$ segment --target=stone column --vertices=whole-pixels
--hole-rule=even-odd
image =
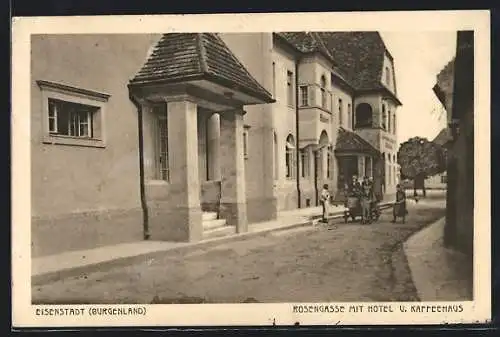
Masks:
[[[220,118],[219,114],[215,113],[208,119],[207,126],[207,136],[208,142],[207,146],[208,156],[207,154],[208,164],[209,180],[213,180],[217,181],[220,180],[220,157],[219,153],[220,147]]]
[[[244,164],[243,139],[243,110],[236,110],[220,113],[220,148],[221,170],[221,195],[220,216],[227,221],[228,225],[235,226],[238,233],[242,233],[248,230],[246,203],[245,169]]]
[[[365,174],[365,168],[364,170],[365,164],[365,157],[360,155],[361,156],[357,156],[358,162],[358,178],[363,178]]]
[[[174,100],[167,97],[168,139],[168,150],[170,178],[167,195],[161,198],[154,197],[150,204],[151,210],[151,240],[197,241],[202,238],[202,216],[200,204],[200,184],[199,179],[197,113],[197,105],[185,97],[179,97]]]

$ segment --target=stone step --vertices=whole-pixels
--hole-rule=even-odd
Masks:
[[[216,220],[217,218],[217,213],[215,212],[203,212],[202,216],[202,220],[205,221]]]
[[[236,227],[234,226],[221,226],[223,227],[219,227],[207,230],[207,229],[204,230],[203,235],[203,239],[211,239],[219,237],[231,235],[236,233]]]
[[[204,230],[208,230],[217,228],[222,227],[226,225],[226,220],[224,219],[216,219],[214,220],[206,220],[202,222],[203,228]]]

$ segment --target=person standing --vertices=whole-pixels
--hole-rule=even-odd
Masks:
[[[406,204],[406,195],[405,191],[400,184],[397,184],[396,201],[394,204],[393,211],[393,218],[392,223],[396,222],[397,217],[401,217],[402,218],[402,222],[405,223],[405,218],[408,213],[407,211]]]
[[[370,214],[372,198],[372,185],[369,181],[367,176],[365,176],[362,183],[361,190],[362,191],[360,200],[361,204],[362,212],[362,224],[371,223],[371,214]]]
[[[330,193],[328,188],[329,188],[327,184],[324,184],[321,193],[321,197],[320,199],[322,207],[322,222],[327,222],[327,214],[329,209]]]

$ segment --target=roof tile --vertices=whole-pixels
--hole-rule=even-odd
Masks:
[[[217,34],[213,33],[171,33],[164,34],[141,69],[129,83],[134,84],[145,84],[163,81],[180,81],[195,77],[203,78],[207,77],[222,84],[227,87],[242,91],[248,94],[262,99],[268,102],[273,102],[272,96],[247,70]]]

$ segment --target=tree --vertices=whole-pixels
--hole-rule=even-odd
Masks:
[[[445,152],[441,146],[424,138],[418,137],[414,137],[401,144],[398,153],[397,161],[401,168],[401,176],[405,178],[412,179],[414,184],[414,195],[417,196],[417,189],[422,189],[423,196],[426,197],[425,183],[425,179],[431,176],[444,172],[446,169],[446,163]]]

